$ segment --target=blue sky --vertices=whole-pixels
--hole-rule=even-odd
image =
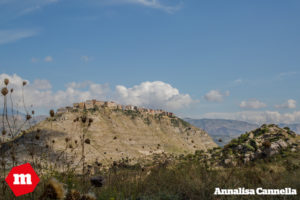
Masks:
[[[173,111],[180,116],[239,119],[257,123],[268,122],[277,122],[300,123],[300,112],[298,104],[300,96],[299,80],[300,66],[300,2],[296,0],[284,1],[280,0],[217,0],[210,1],[188,0],[28,0],[0,0],[0,71],[2,78],[9,77],[17,83],[20,78],[28,80],[33,93],[44,102],[43,98],[47,99],[47,105],[35,102],[35,97],[29,95],[28,102],[42,113],[50,107],[57,107],[87,98],[94,98],[112,99],[122,103],[166,109]]]

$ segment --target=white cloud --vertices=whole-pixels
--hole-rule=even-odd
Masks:
[[[87,56],[81,56],[81,60],[85,62],[87,62],[91,61],[91,57]]]
[[[51,4],[58,2],[60,0],[0,0],[0,6],[1,4],[5,5],[6,11],[9,13],[13,14],[11,17],[13,18],[22,16],[28,14],[29,14],[35,11],[40,10],[44,7]]]
[[[160,108],[168,110],[174,110],[188,106],[194,102],[196,102],[187,94],[183,94],[179,93],[178,89],[174,88],[169,84],[160,81],[150,82],[144,82],[139,85],[136,85],[131,88],[127,88],[124,86],[118,85],[113,92],[107,84],[98,84],[88,81],[80,83],[74,82],[67,84],[63,90],[55,91],[52,90],[52,86],[49,81],[38,79],[31,83],[26,79],[27,84],[24,88],[24,92],[25,102],[27,106],[33,105],[33,109],[42,110],[70,105],[76,102],[83,101],[90,99],[111,100],[124,104],[129,104],[153,108]],[[13,97],[16,103],[22,108],[22,89],[23,78],[17,75],[0,74],[0,87],[4,86],[2,81],[6,78],[10,79],[9,88],[14,88]],[[0,98],[0,104],[3,99],[4,98]]]
[[[147,7],[153,8],[155,9],[159,9],[169,13],[172,13],[182,8],[182,4],[181,2],[175,5],[168,5],[164,3],[162,3],[162,0],[112,0],[109,2],[118,3],[126,3],[140,5]],[[107,2],[107,1],[108,0],[104,1]]]
[[[33,57],[31,60],[32,63],[37,63],[38,61],[38,59]]]
[[[241,108],[256,109],[262,108],[267,106],[266,105],[266,104],[256,99],[249,99],[251,100],[243,101],[241,102],[240,105]]]
[[[27,38],[33,37],[34,36],[38,34],[39,33],[35,30],[0,30],[0,45],[10,43],[15,42],[22,39]]]
[[[239,78],[235,80],[234,81],[235,84],[239,84],[243,82],[244,81],[240,78]]]
[[[28,83],[24,88],[24,92],[25,104],[30,107],[32,104],[34,109],[44,109],[57,108],[63,106],[72,105],[74,102],[83,101],[94,98],[101,99],[106,99],[106,97],[109,93],[106,85],[102,85],[93,83],[88,83],[85,88],[78,88],[76,84],[68,84],[65,90],[53,91],[50,82],[46,80],[41,80],[37,79],[31,84],[28,80],[24,80]],[[13,96],[15,103],[19,105],[20,108],[22,108],[22,84],[24,79],[17,75],[0,74],[0,82],[1,88],[3,85],[3,80],[7,77],[10,81],[8,88],[14,88]],[[0,102],[4,99],[0,98]]]
[[[23,10],[20,11],[18,15],[19,16],[25,15],[33,12],[37,10],[41,9],[41,6],[37,5],[35,6],[28,7]]]
[[[169,84],[159,81],[152,82],[142,82],[140,85],[136,85],[131,88],[127,88],[121,85],[116,86],[116,94],[117,100],[121,103],[147,107],[152,108],[156,108],[156,109],[160,108],[168,110],[174,110],[182,108],[188,106],[194,102],[196,102],[187,94],[181,94],[178,89],[174,88]]]
[[[44,80],[36,79],[38,80],[34,80],[33,86],[35,89],[39,89],[44,90],[53,88],[52,87],[52,86],[48,80]]]
[[[298,74],[300,72],[294,71],[289,71],[287,72],[283,72],[278,74],[276,78],[281,79],[287,78]]]
[[[208,92],[204,97],[207,101],[214,102],[222,102],[224,97],[225,96],[229,96],[230,92],[228,91],[227,91],[223,93],[219,92],[221,91],[216,90],[212,90]]]
[[[46,56],[44,60],[46,62],[52,62],[53,60],[52,56]]]
[[[276,108],[292,109],[296,108],[296,102],[297,104],[296,100],[290,99],[288,100],[284,103],[279,105],[275,105]]]
[[[88,81],[84,81],[86,82],[71,82],[66,85],[66,87],[69,87],[78,89],[82,88],[80,89],[88,87],[91,83],[92,85],[92,82]]]
[[[297,111],[289,113],[280,113],[277,111],[241,111],[243,112],[223,113],[207,113],[202,116],[202,117],[206,118],[217,119],[227,119],[245,121],[258,124],[269,123],[277,123],[275,124],[281,123],[285,123],[289,124],[294,123],[300,123],[300,111]]]

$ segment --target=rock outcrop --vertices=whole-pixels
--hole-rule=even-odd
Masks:
[[[288,150],[292,151],[296,151],[299,143],[297,141],[298,135],[287,127],[281,128],[276,125],[272,124],[270,125],[263,125],[259,128],[241,135],[238,139],[234,139],[221,150],[219,150],[219,153],[222,159],[221,159],[225,165],[229,165],[233,163],[229,161],[236,160],[245,163],[262,158],[267,158],[283,152]]]

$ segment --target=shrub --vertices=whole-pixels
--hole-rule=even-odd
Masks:
[[[144,123],[148,125],[151,125],[151,119],[150,121],[149,117],[145,118],[144,119]]]
[[[195,155],[200,155],[204,153],[204,151],[202,150],[196,150],[195,153]]]
[[[255,140],[253,139],[251,139],[249,144],[256,150],[257,150],[257,144]]]
[[[268,141],[273,142],[278,141],[280,138],[281,137],[277,136],[272,138]]]
[[[235,139],[232,139],[230,143],[238,143],[238,139],[234,138]]]
[[[191,125],[189,123],[179,118],[177,118],[181,123],[184,127],[189,127]]]
[[[230,155],[234,154],[233,153],[232,149],[228,149],[227,153]]]
[[[248,144],[245,144],[244,147],[245,148],[250,151],[255,151],[255,148],[252,146]]]
[[[238,138],[240,144],[241,143],[242,143],[248,140],[249,134],[250,133],[245,132],[247,133],[243,134]]]
[[[230,143],[224,146],[224,149],[233,148],[237,147],[239,144],[239,140],[235,138],[233,139],[232,139]]]
[[[172,117],[171,122],[173,125],[173,126],[178,127],[179,127],[179,121],[177,119],[173,119]]]
[[[264,141],[262,145],[266,148],[270,148],[271,146],[271,142],[267,140],[268,141]]]

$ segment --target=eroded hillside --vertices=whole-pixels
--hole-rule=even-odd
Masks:
[[[109,164],[117,160],[126,159],[134,162],[149,159],[155,154],[172,154],[177,155],[182,154],[193,153],[197,150],[206,150],[217,146],[208,135],[206,132],[195,127],[175,116],[168,116],[161,114],[151,114],[133,110],[111,109],[103,107],[102,108],[83,110],[73,110],[69,112],[60,113],[46,119],[27,132],[15,142],[18,147],[18,154],[23,156],[17,156],[18,162],[30,161],[34,159],[55,159],[64,162],[70,161],[74,165],[81,162],[82,158],[82,147],[84,144],[84,158],[87,164],[98,163]]]

